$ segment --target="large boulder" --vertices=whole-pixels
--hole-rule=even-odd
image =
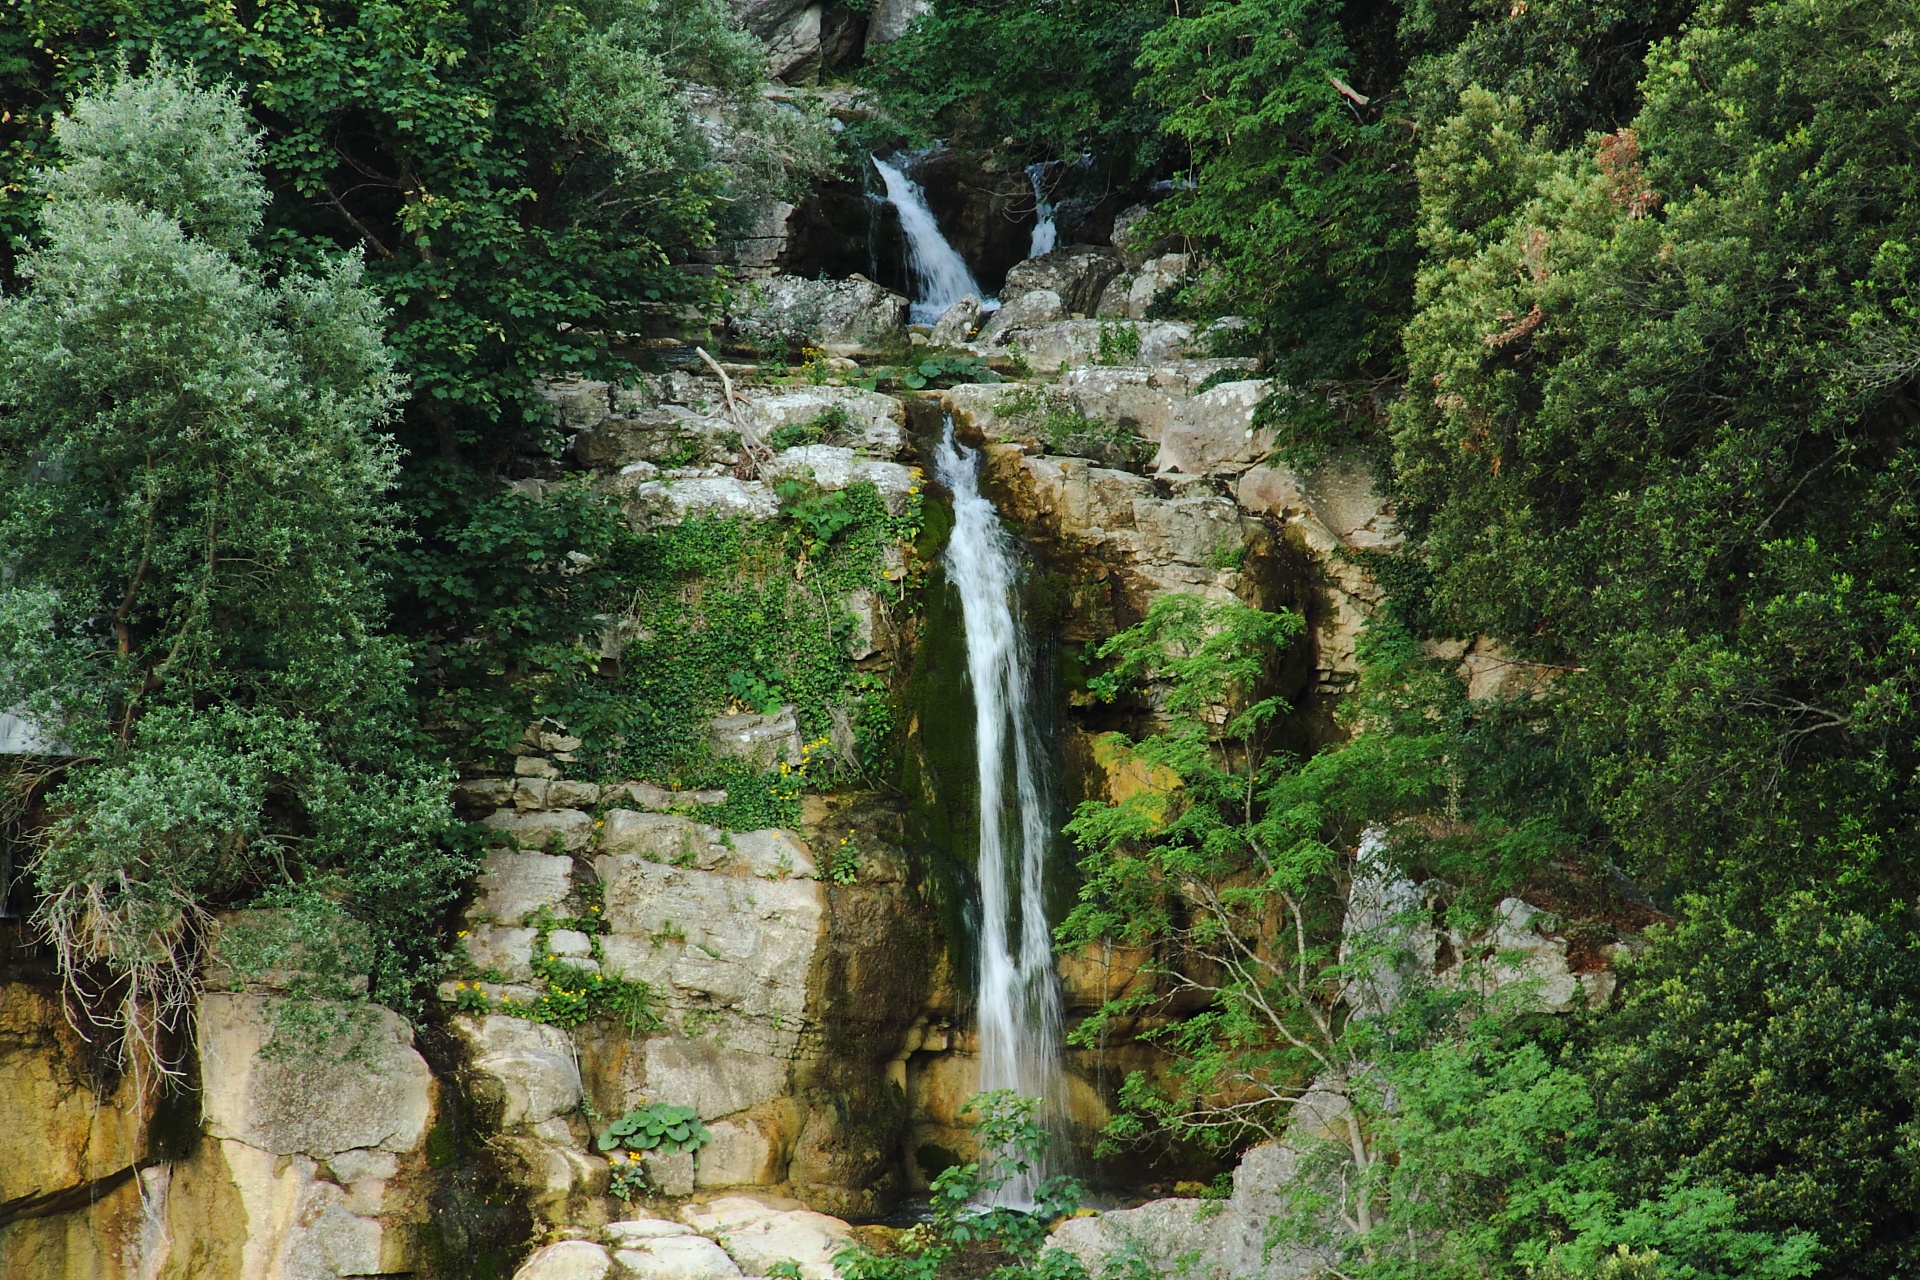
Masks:
[[[773,1214],[720,1234],[720,1241],[745,1276],[767,1276],[775,1263],[794,1262],[804,1280],[834,1280],[839,1275],[831,1262],[834,1256],[854,1243],[851,1228],[844,1220],[807,1210],[794,1210]]]
[[[563,1240],[547,1246],[535,1253],[514,1275],[514,1280],[606,1280],[613,1267],[613,1261],[605,1248],[593,1242],[580,1240]]]
[[[575,460],[588,469],[613,469],[644,461],[662,469],[731,466],[737,460],[741,435],[739,428],[726,420],[694,412],[676,404],[637,411],[630,416],[607,416],[576,436],[571,447]]]
[[[909,308],[908,300],[858,275],[842,280],[812,280],[791,276],[778,276],[741,283],[730,297],[727,322],[732,342],[764,353],[783,353],[789,348],[819,347],[835,355],[857,355],[903,341]]]
[[[928,341],[935,346],[954,346],[965,342],[979,324],[984,313],[982,300],[974,294],[967,294],[947,309],[933,327]]]
[[[1009,271],[1002,292],[1003,297],[1016,298],[1032,289],[1054,292],[1067,314],[1092,315],[1105,287],[1122,270],[1122,262],[1112,249],[1089,245],[1071,245],[1022,261]]]
[[[571,1042],[561,1028],[517,1018],[492,1016],[455,1018],[453,1026],[468,1048],[470,1066],[480,1082],[479,1093],[489,1094],[499,1110],[499,1122],[503,1128],[537,1124],[571,1112],[580,1105],[582,1093],[581,1077]]]
[[[869,13],[866,41],[869,47],[898,41],[914,20],[931,10],[933,0],[875,0]]]
[[[1266,380],[1247,380],[1219,384],[1180,403],[1173,419],[1162,431],[1153,464],[1156,471],[1201,475],[1219,472],[1239,474],[1269,455],[1275,445],[1272,429],[1254,423],[1255,410],[1271,386]]]
[[[897,455],[905,443],[904,410],[899,401],[893,397],[855,387],[820,386],[766,393],[755,391],[748,395],[741,415],[746,425],[760,441],[769,441],[783,428],[818,427],[823,434],[815,443],[846,447],[887,459]]]
[[[784,764],[798,767],[802,762],[802,746],[794,707],[786,706],[773,713],[744,713],[719,716],[709,722],[709,744],[714,755],[721,758],[746,760],[766,771]]]
[[[998,348],[1015,348],[1035,371],[1054,371],[1066,366],[1119,365],[1157,366],[1186,359],[1194,334],[1193,327],[1182,322],[1084,319],[1031,322],[1022,319],[990,334],[985,329],[976,344],[989,357],[1003,353]]]
[[[614,1260],[623,1275],[639,1280],[728,1280],[743,1274],[732,1259],[717,1243],[697,1235],[682,1235],[636,1240],[614,1254]]]
[[[1184,1280],[1288,1280],[1319,1271],[1320,1259],[1307,1250],[1266,1247],[1270,1222],[1290,1211],[1289,1191],[1297,1176],[1299,1150],[1282,1142],[1259,1145],[1247,1152],[1233,1177],[1234,1191],[1226,1202],[1182,1198],[1153,1201],[1136,1208],[1065,1220],[1054,1229],[1049,1242],[1075,1256],[1093,1275],[1107,1274],[1108,1267],[1131,1257],[1144,1261],[1150,1274],[1178,1274]]]
[[[983,346],[1005,345],[1005,336],[1011,331],[1028,329],[1064,320],[1067,315],[1067,309],[1058,291],[1040,288],[1017,291],[1007,290],[1007,301],[983,324],[977,340]]]
[[[1150,260],[1135,272],[1116,276],[1105,287],[1096,308],[1098,316],[1145,319],[1156,302],[1176,288],[1189,272],[1190,260],[1186,254],[1169,253]]]

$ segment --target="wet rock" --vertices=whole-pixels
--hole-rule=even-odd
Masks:
[[[909,306],[907,299],[857,275],[844,280],[811,280],[789,275],[745,282],[732,292],[728,310],[728,329],[733,342],[767,354],[805,346],[821,347],[834,355],[857,355],[903,341]]]
[[[453,1026],[468,1048],[470,1065],[482,1081],[481,1090],[491,1094],[501,1109],[501,1124],[505,1127],[536,1124],[567,1114],[579,1106],[582,1095],[581,1079],[570,1041],[561,1028],[517,1018],[491,1015],[479,1017],[463,1016],[453,1019]]]
[[[714,755],[723,758],[748,760],[763,769],[773,769],[783,762],[796,767],[802,763],[802,748],[794,707],[787,706],[772,714],[742,714],[717,717],[709,722],[709,741]]]
[[[982,301],[977,295],[967,294],[947,309],[932,328],[929,339],[933,346],[954,346],[965,342],[975,328],[979,325],[983,314]]]
[[[614,1263],[606,1249],[595,1243],[579,1240],[564,1240],[547,1246],[537,1252],[515,1273],[514,1280],[607,1280]]]

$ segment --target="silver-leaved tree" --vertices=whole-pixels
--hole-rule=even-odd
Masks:
[[[334,258],[312,274],[269,275],[255,239],[269,195],[256,170],[257,136],[236,94],[163,66],[101,82],[58,122],[63,164],[39,175],[47,201],[41,241],[27,259],[27,290],[0,300],[0,703],[33,723],[48,751],[13,774],[12,804],[30,810],[41,926],[87,1016],[125,1036],[145,1065],[192,1002],[218,909],[268,905],[244,917],[272,925],[227,933],[230,962],[279,970],[297,952],[313,1009],[345,1009],[358,992],[401,1002],[433,965],[434,922],[469,865],[448,843],[447,778],[410,730],[408,654],[381,627],[381,597],[368,558],[393,540],[394,449],[382,430],[401,391],[357,257]]]

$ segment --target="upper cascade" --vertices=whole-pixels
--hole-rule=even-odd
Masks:
[[[1027,166],[1025,171],[1032,185],[1035,199],[1036,222],[1032,232],[1028,258],[1038,257],[1053,250],[1057,246],[1058,233],[1055,217],[1056,208],[1044,186],[1044,179],[1047,162],[1043,161]]]
[[[915,292],[910,314],[911,323],[932,325],[955,303],[970,294],[978,297],[984,294],[965,261],[943,235],[922,191],[902,170],[874,156],[872,161],[884,184],[886,201],[895,205],[908,246],[907,264]]]

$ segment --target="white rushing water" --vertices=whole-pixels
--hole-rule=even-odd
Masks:
[[[1043,161],[1027,166],[1025,171],[1031,183],[1036,203],[1036,223],[1031,234],[1029,258],[1037,257],[1054,249],[1057,243],[1057,228],[1055,222],[1055,205],[1048,200],[1043,184],[1047,163]]]
[[[1006,1089],[1042,1100],[1040,1117],[1054,1133],[1057,1154],[1066,1100],[1061,1064],[1062,998],[1044,906],[1045,862],[1053,838],[1043,772],[1046,754],[1034,721],[1033,652],[1017,607],[1019,568],[1015,545],[992,504],[978,490],[979,453],[956,443],[950,417],[934,459],[935,475],[953,494],[954,526],[945,554],[946,573],[961,597],[969,675],[976,711],[981,919],[978,950],[980,1090]],[[1034,1187],[1049,1171],[1042,1167],[1007,1182],[991,1202],[1019,1207],[1032,1206]]]
[[[915,288],[910,315],[912,323],[933,324],[956,302],[966,295],[984,296],[965,261],[942,234],[921,189],[898,168],[873,156],[872,161],[884,184],[886,200],[896,208],[908,245],[907,265]]]

